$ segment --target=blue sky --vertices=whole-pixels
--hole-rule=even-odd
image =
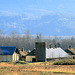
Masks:
[[[68,22],[66,26],[65,25],[65,21],[63,26],[68,28],[72,30],[72,29],[75,30],[75,22],[73,21],[70,22],[70,20],[67,19],[69,17],[69,19],[71,18],[69,16],[71,16],[75,17],[75,0],[0,0],[0,15],[19,15],[26,14],[27,15],[29,19],[33,19],[31,18],[35,19],[39,17],[44,15],[57,14],[65,15],[65,18],[67,15],[68,17],[63,19],[67,22],[67,20],[69,21]],[[59,31],[61,30],[57,28],[58,32]]]
[[[48,11],[48,13],[51,12],[57,12],[66,13],[70,14],[68,13],[73,13],[74,15],[75,11],[74,8],[75,10],[75,0],[0,0],[0,11],[3,11],[1,12],[5,11],[18,13],[22,13],[26,12],[35,14],[39,15],[41,13],[44,14],[46,13],[46,15]],[[40,13],[38,13],[39,11]]]

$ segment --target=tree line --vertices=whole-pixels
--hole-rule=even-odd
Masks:
[[[23,48],[23,46],[25,50],[33,50],[34,47],[35,49],[35,42],[47,42],[47,46],[49,49],[49,47],[53,47],[52,48],[56,46],[59,47],[63,48],[64,50],[68,48],[69,47],[75,48],[75,38],[74,37],[67,39],[68,38],[64,39],[60,37],[59,39],[58,36],[54,36],[54,38],[49,37],[51,36],[44,37],[41,33],[37,33],[37,34],[33,36],[29,34],[29,30],[25,31],[24,34],[25,35],[20,35],[18,34],[14,31],[12,31],[10,35],[6,35],[5,37],[5,33],[4,35],[3,31],[0,30],[0,46],[16,46],[18,48]]]

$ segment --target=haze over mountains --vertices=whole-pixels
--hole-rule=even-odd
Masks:
[[[0,13],[0,29],[4,31],[5,34],[9,34],[11,31],[15,31],[19,34],[23,34],[25,32],[23,31],[29,30],[31,35],[36,35],[36,33],[42,33],[44,35],[49,36],[47,35],[54,36],[52,35],[63,36],[68,36],[75,35],[75,16],[70,16],[68,15],[66,16],[62,14],[55,14],[53,13],[45,15],[39,16],[40,15],[36,16],[38,15],[32,15],[32,16],[25,14],[27,13],[19,15],[18,14],[16,15],[17,14],[10,15],[12,14],[9,15],[5,13],[1,12]]]

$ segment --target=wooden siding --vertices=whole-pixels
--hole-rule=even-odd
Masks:
[[[14,54],[12,56],[12,61],[14,62],[19,61],[19,54],[18,54],[14,52]]]
[[[36,57],[34,56],[26,56],[26,61],[28,62],[32,62],[32,59]]]

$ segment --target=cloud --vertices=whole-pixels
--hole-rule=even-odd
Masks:
[[[44,23],[48,24],[51,23],[49,22],[51,21],[48,21]]]
[[[18,13],[14,12],[4,11],[0,11],[0,16],[15,16],[20,15]]]
[[[48,12],[53,12],[53,11],[42,9],[34,9],[30,8],[28,9],[37,11]]]
[[[20,13],[13,12],[5,11],[0,11],[0,16],[21,16],[21,19],[24,20],[35,20],[41,18],[41,17],[34,14],[30,12],[31,13],[26,12]]]
[[[17,28],[17,23],[11,23],[13,24],[7,23],[3,24],[9,28],[12,27],[13,28]]]
[[[56,28],[56,30],[58,33],[62,31],[58,28]]]
[[[44,25],[43,24],[43,23],[39,23],[38,26]]]
[[[7,11],[0,11],[0,13],[10,13]]]
[[[75,22],[74,21],[70,21],[68,25],[67,26],[72,29],[75,29]]]
[[[32,13],[30,13],[24,12],[22,16],[21,14],[21,19],[24,20],[36,20],[41,18],[41,16],[36,15]]]
[[[47,15],[45,14],[49,15],[48,14],[52,15],[55,14],[55,11],[52,11],[44,9],[37,9],[27,8],[32,11],[33,11],[38,14],[42,16],[43,15]]]

